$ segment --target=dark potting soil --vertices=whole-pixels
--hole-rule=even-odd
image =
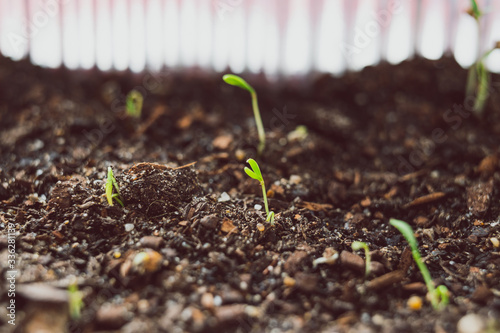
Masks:
[[[2,277],[15,269],[15,297],[10,297],[7,278],[0,284],[2,332],[36,332],[44,328],[52,332],[467,332],[467,325],[484,325],[482,332],[500,332],[500,197],[499,190],[500,78],[494,74],[486,111],[481,119],[470,112],[470,101],[463,98],[467,73],[448,57],[435,62],[419,58],[396,65],[383,64],[338,78],[322,75],[294,81],[270,83],[257,76],[248,78],[258,93],[260,107],[266,129],[266,146],[263,156],[256,155],[257,137],[248,92],[224,84],[219,75],[164,71],[154,74],[107,73],[41,69],[26,63],[0,58],[0,251]],[[389,223],[390,217],[407,221],[414,229],[422,255],[436,285],[443,284],[450,290],[450,305],[438,312],[426,298],[426,286],[412,259],[406,240]],[[260,185],[243,172],[247,157],[257,159],[267,186],[270,207],[276,214],[275,225],[266,224]],[[134,87],[145,95],[143,114],[137,121],[124,114],[124,95]],[[124,205],[109,205],[104,194],[108,167],[112,166]],[[84,300],[79,318],[69,316],[67,289],[76,282]],[[370,275],[365,278],[365,254],[351,249],[354,240],[368,243],[372,260]],[[15,299],[15,327],[8,323],[10,300]],[[8,262],[12,243],[15,238],[15,262]],[[307,132],[294,129],[305,124]]]

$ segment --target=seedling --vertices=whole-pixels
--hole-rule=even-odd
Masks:
[[[121,199],[119,188],[118,184],[115,178],[111,167],[108,167],[108,173],[105,188],[106,197],[109,205],[113,207],[113,199],[117,201],[123,208],[125,206],[124,205]],[[113,187],[116,191],[116,193],[113,193]]]
[[[244,170],[248,176],[259,181],[261,185],[263,194],[263,198],[266,212],[267,216],[266,221],[270,222],[273,227],[274,225],[274,212],[269,210],[266,191],[264,180],[261,173],[260,169],[256,161],[255,160],[250,158],[246,162],[250,164],[251,168],[245,167]]]
[[[469,68],[466,86],[466,98],[475,98],[474,102],[473,109],[478,115],[481,115],[485,107],[488,96],[489,96],[491,76],[485,64],[486,59],[496,48],[500,48],[500,44],[498,41],[493,48],[480,55],[480,44],[481,37],[480,20],[483,15],[475,0],[471,0],[471,8],[468,13],[475,19],[478,27],[478,60]]]
[[[418,249],[418,244],[413,231],[411,227],[405,222],[400,220],[394,219],[390,219],[390,224],[398,229],[405,238],[411,247],[412,255],[422,275],[428,290],[428,293],[430,297],[431,303],[434,309],[443,309],[449,302],[448,294],[448,290],[445,285],[440,285],[436,289],[433,282],[429,271],[422,259]]]
[[[248,84],[245,80],[240,77],[236,75],[231,74],[227,74],[223,76],[223,80],[227,83],[231,85],[236,86],[248,91],[250,93],[252,101],[252,105],[253,111],[258,133],[259,139],[259,144],[257,150],[258,154],[261,155],[265,147],[265,133],[258,105],[257,95],[253,87]]]
[[[81,310],[83,306],[82,293],[78,290],[78,286],[75,278],[74,280],[68,287],[68,302],[70,315],[72,319],[76,320],[80,319],[81,315]]]
[[[365,278],[369,277],[370,271],[371,257],[368,245],[364,242],[356,241],[351,244],[352,250],[357,251],[361,249],[364,249],[365,255]]]
[[[129,92],[126,98],[126,111],[128,115],[132,117],[137,119],[141,117],[142,108],[143,104],[143,98],[142,94],[138,91],[134,89]]]

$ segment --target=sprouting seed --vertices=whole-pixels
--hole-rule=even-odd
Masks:
[[[411,227],[406,222],[395,219],[390,219],[390,224],[398,229],[410,245],[413,257],[423,277],[425,283],[427,287],[433,309],[443,309],[449,303],[448,290],[445,285],[441,285],[436,288],[435,287],[428,269],[422,259],[418,248],[418,244]]]
[[[126,111],[128,115],[134,118],[140,118],[141,116],[142,109],[143,103],[143,95],[138,91],[134,89],[129,92],[126,98]]]
[[[264,180],[261,173],[260,169],[256,161],[255,160],[250,158],[246,162],[250,164],[251,169],[247,167],[244,168],[244,170],[248,176],[259,181],[261,185],[263,194],[263,199],[267,216],[266,221],[270,222],[272,226],[273,224],[274,226],[274,215],[275,215],[273,211],[269,211],[267,196]]]
[[[107,179],[105,185],[105,191],[107,200],[109,205],[113,207],[113,199],[117,201],[123,208],[124,206],[123,202],[121,199],[119,188],[118,184],[115,178],[111,167],[108,167],[108,172]],[[117,193],[113,193],[113,189],[115,189]]]
[[[371,257],[368,246],[365,242],[355,241],[351,244],[352,249],[355,251],[362,249],[364,249],[365,255],[365,278],[369,276],[370,272]]]

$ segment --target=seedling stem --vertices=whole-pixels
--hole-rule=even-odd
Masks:
[[[418,249],[418,244],[413,231],[411,227],[405,222],[400,220],[394,219],[390,219],[390,224],[398,229],[405,238],[409,244],[412,252],[412,255],[422,275],[428,290],[429,296],[430,294],[431,303],[434,309],[441,309],[445,307],[449,302],[448,295],[448,290],[445,285],[440,285],[436,289],[433,282],[429,271],[422,259]]]
[[[119,188],[118,184],[115,178],[111,167],[108,167],[108,173],[105,188],[106,197],[109,205],[113,207],[113,199],[117,201],[123,208],[125,206],[124,205],[121,199]],[[113,188],[115,189],[117,193],[113,193]]]
[[[257,95],[253,87],[248,84],[245,80],[238,76],[233,74],[227,74],[223,76],[223,80],[227,83],[231,85],[236,86],[248,91],[251,95],[253,112],[257,128],[259,140],[259,144],[257,149],[258,155],[261,155],[265,147],[265,134],[264,127],[262,121],[258,104]]]
[[[258,180],[260,183],[262,188],[263,198],[265,207],[266,215],[267,213],[266,221],[271,223],[272,226],[274,226],[274,215],[275,215],[273,211],[269,211],[267,196],[264,180],[261,173],[260,169],[256,161],[255,160],[250,158],[246,162],[250,164],[251,168],[245,167],[244,170],[247,174],[249,176],[254,179]]]
[[[365,278],[369,277],[370,272],[371,258],[368,245],[364,242],[356,241],[351,244],[352,249],[355,251],[362,249],[364,249],[365,255]]]

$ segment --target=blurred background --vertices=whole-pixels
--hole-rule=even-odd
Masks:
[[[479,29],[474,19],[466,13],[470,6],[470,0],[0,0],[0,53],[15,60],[27,58],[36,65],[53,68],[64,66],[70,69],[91,69],[140,72],[145,70],[158,71],[165,67],[178,69],[195,68],[218,72],[222,71],[263,73],[270,77],[281,75],[287,76],[323,72],[339,75],[348,70],[358,70],[385,60],[391,63],[397,63],[417,55],[436,60],[446,54],[453,55],[461,66],[468,67],[475,61],[479,53],[492,47],[495,41],[500,40],[500,1],[478,0],[479,5],[485,14]],[[494,72],[500,72],[500,50],[495,50],[488,59],[487,66]]]

